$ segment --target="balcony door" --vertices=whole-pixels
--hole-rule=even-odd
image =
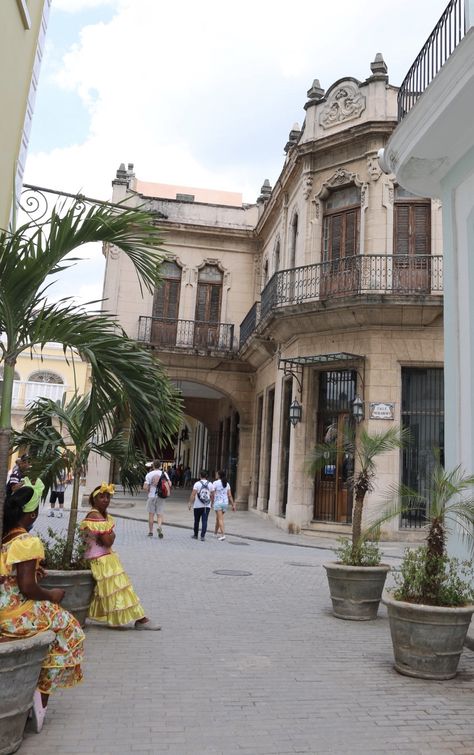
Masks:
[[[213,348],[219,346],[219,326],[222,298],[223,274],[216,265],[205,265],[199,272],[196,303],[194,345],[200,348]]]
[[[430,200],[417,198],[400,187],[396,187],[394,210],[394,255],[393,288],[400,291],[418,293],[429,293],[431,286],[431,258],[431,205]]]
[[[359,253],[360,221],[360,191],[358,187],[352,186],[331,193],[326,200],[323,223],[323,239],[322,243],[323,261],[320,288],[320,294],[322,298],[358,292],[359,273],[355,258]]]
[[[350,523],[352,516],[352,506],[353,494],[351,482],[354,466],[354,457],[349,445],[344,443],[345,439],[349,439],[353,431],[352,402],[355,396],[356,372],[343,370],[320,373],[317,430],[317,443],[327,443],[334,444],[335,450],[327,454],[327,462],[317,473],[315,479],[314,520],[343,523]]]
[[[179,304],[181,285],[181,268],[173,261],[164,261],[160,268],[160,273],[162,277],[162,281],[155,291],[152,314],[152,332],[151,337],[152,343],[161,346],[175,346],[177,341],[177,336]]]

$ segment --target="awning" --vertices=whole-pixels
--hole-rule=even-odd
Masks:
[[[286,373],[290,370],[298,370],[307,365],[329,365],[334,363],[361,361],[365,360],[365,356],[344,352],[337,352],[337,353],[303,356],[297,356],[289,358],[280,358],[279,363],[279,369],[284,369]]]

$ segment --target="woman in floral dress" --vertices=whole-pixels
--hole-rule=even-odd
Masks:
[[[6,498],[4,512],[4,532],[0,554],[0,574],[2,581],[0,592],[0,636],[14,638],[27,638],[50,629],[56,634],[43,663],[33,701],[33,722],[38,733],[42,728],[50,693],[59,688],[74,686],[82,680],[81,664],[83,656],[84,634],[78,621],[66,610],[59,605],[64,596],[64,590],[58,588],[50,589],[42,588],[38,581],[44,574],[40,564],[44,557],[44,550],[40,539],[29,534],[38,515],[39,495],[31,485],[24,485]]]

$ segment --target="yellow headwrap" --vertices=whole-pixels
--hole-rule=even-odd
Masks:
[[[107,493],[112,496],[114,495],[115,489],[115,488],[114,484],[108,484],[104,482],[103,482],[99,488],[97,490],[93,491],[92,496],[95,497],[99,494]]]
[[[43,491],[45,486],[42,480],[38,477],[34,484],[30,481],[29,477],[25,476],[22,481],[24,487],[29,487],[33,489],[33,495],[31,499],[23,506],[23,513],[29,513],[35,510],[39,505],[41,497]]]

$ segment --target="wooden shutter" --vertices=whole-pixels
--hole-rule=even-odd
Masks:
[[[218,323],[220,319],[221,288],[221,286],[212,285],[210,286],[209,307],[209,321],[213,323]]]
[[[357,209],[344,213],[345,227],[344,254],[345,257],[350,257],[355,256],[358,252],[358,239],[359,235],[358,228],[358,223],[359,213]]]
[[[394,254],[405,255],[425,255],[431,253],[431,208],[430,203],[424,203],[409,202],[405,203],[396,203],[394,213]]]
[[[330,218],[331,222],[330,246],[329,257],[331,260],[335,260],[339,259],[341,255],[342,237],[342,228],[341,215],[335,215]]]
[[[416,255],[426,255],[431,253],[431,208],[429,204],[417,204],[412,207],[412,215],[413,241],[412,239],[413,253]]]
[[[165,280],[155,292],[153,307],[153,312],[152,316],[156,318],[161,318],[178,319],[180,285],[180,281],[174,280]]]
[[[204,322],[208,319],[206,318],[207,310],[207,294],[208,286],[205,284],[198,284],[197,295],[196,308],[196,312],[195,319],[198,321]]]

